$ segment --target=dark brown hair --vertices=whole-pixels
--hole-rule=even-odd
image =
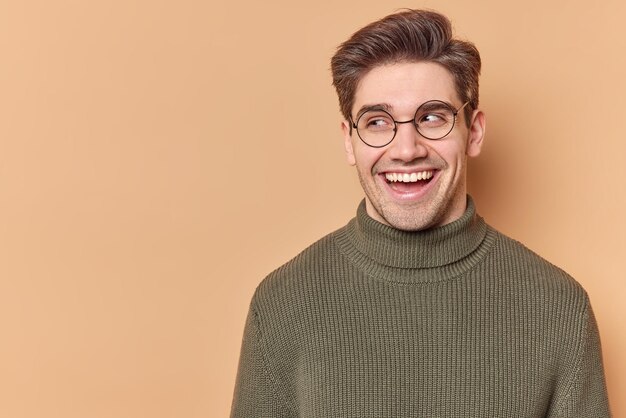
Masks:
[[[478,107],[479,95],[479,77],[481,66],[481,60],[477,48],[471,43],[453,38],[451,24],[447,17],[437,12],[422,10],[405,10],[385,17],[364,27],[352,35],[347,41],[340,45],[331,62],[333,82],[338,95],[341,112],[346,119],[350,121],[355,92],[359,82],[365,74],[375,67],[390,63],[427,61],[440,64],[453,75],[458,95],[463,103],[469,101],[465,109],[467,124],[473,110]]]

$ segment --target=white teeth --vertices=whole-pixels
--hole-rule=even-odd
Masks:
[[[432,178],[433,174],[433,171],[420,171],[422,172],[404,173],[386,173],[385,175],[386,179],[390,182],[406,182],[404,183],[412,182],[416,182],[420,180],[426,180]]]

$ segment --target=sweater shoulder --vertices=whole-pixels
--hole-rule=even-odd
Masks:
[[[280,299],[285,302],[285,298],[302,296],[307,293],[319,288],[320,280],[334,276],[338,273],[337,267],[343,258],[335,243],[336,236],[344,232],[346,226],[328,234],[307,247],[294,257],[267,275],[257,287],[254,297],[257,301]]]
[[[536,288],[542,289],[550,293],[561,297],[577,299],[579,303],[586,304],[588,300],[587,293],[580,283],[568,273],[559,267],[542,257],[522,243],[490,227],[495,235],[495,244],[491,256],[506,266],[507,270],[520,273],[512,276],[523,281],[523,283],[532,285]]]

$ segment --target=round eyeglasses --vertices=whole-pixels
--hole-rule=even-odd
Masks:
[[[359,137],[366,145],[376,148],[381,148],[392,142],[396,135],[398,124],[413,123],[418,133],[426,139],[437,140],[445,137],[454,129],[457,115],[470,101],[465,102],[462,106],[456,109],[448,103],[437,100],[431,100],[420,105],[416,111],[413,119],[404,121],[397,121],[385,110],[380,106],[374,106],[359,115],[356,123],[352,122],[352,127],[356,130]]]

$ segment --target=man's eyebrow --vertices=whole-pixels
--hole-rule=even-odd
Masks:
[[[367,104],[362,106],[359,110],[356,115],[356,119],[358,119],[361,115],[367,111],[374,110],[383,110],[389,112],[394,108],[390,104],[384,103],[378,103],[376,104]]]
[[[426,111],[439,109],[447,107],[454,109],[455,109],[454,105],[445,101],[439,100],[431,100],[424,103],[420,106],[421,109]]]

